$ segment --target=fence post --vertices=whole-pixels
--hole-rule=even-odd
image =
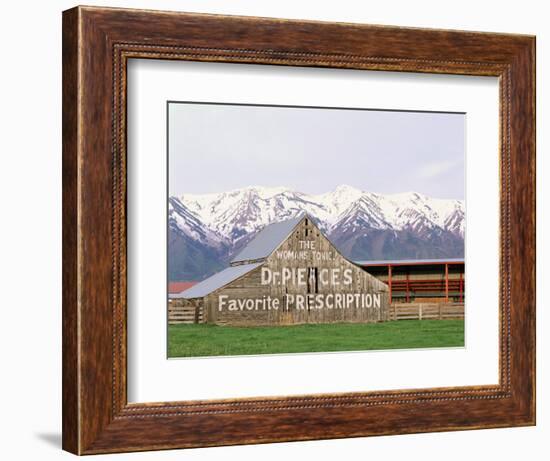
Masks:
[[[420,302],[419,307],[419,320],[422,320],[423,313],[422,312],[422,305]]]
[[[446,262],[445,267],[445,301],[448,302],[449,302],[449,266]]]

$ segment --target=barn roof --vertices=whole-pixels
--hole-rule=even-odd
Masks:
[[[262,263],[256,263],[254,264],[247,264],[235,266],[231,266],[217,273],[186,290],[177,294],[172,294],[168,297],[172,299],[186,299],[203,297],[224,286],[260,266]]]
[[[460,264],[465,262],[464,258],[447,258],[445,259],[413,259],[391,260],[368,260],[354,261],[354,263],[363,266],[376,266],[399,265],[439,265],[447,263],[450,264]]]
[[[244,261],[253,261],[266,258],[287,238],[298,224],[306,215],[302,214],[297,217],[268,225],[261,230],[248,244],[231,262],[231,264]]]

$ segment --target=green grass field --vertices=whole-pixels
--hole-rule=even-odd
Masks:
[[[408,320],[371,324],[313,324],[289,326],[259,327],[240,327],[208,325],[204,324],[194,325],[170,325],[168,333],[168,357],[193,357],[318,352],[349,351],[444,347],[464,347],[464,320]]]

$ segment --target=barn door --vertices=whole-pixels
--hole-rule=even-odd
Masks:
[[[307,293],[310,294],[314,294],[318,293],[318,268],[316,267],[309,267],[308,269],[307,286]],[[307,308],[308,312],[310,311],[309,298],[305,298],[309,300],[308,301]]]

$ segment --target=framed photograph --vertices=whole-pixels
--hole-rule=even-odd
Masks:
[[[78,454],[86,454],[533,425],[535,421],[535,41],[532,36],[88,7],[77,7],[63,13],[63,449]]]
[[[465,113],[297,106],[257,105],[168,101],[168,117],[168,354],[170,358],[445,347],[464,347],[465,240],[464,169]],[[376,193],[364,190],[374,186]]]

